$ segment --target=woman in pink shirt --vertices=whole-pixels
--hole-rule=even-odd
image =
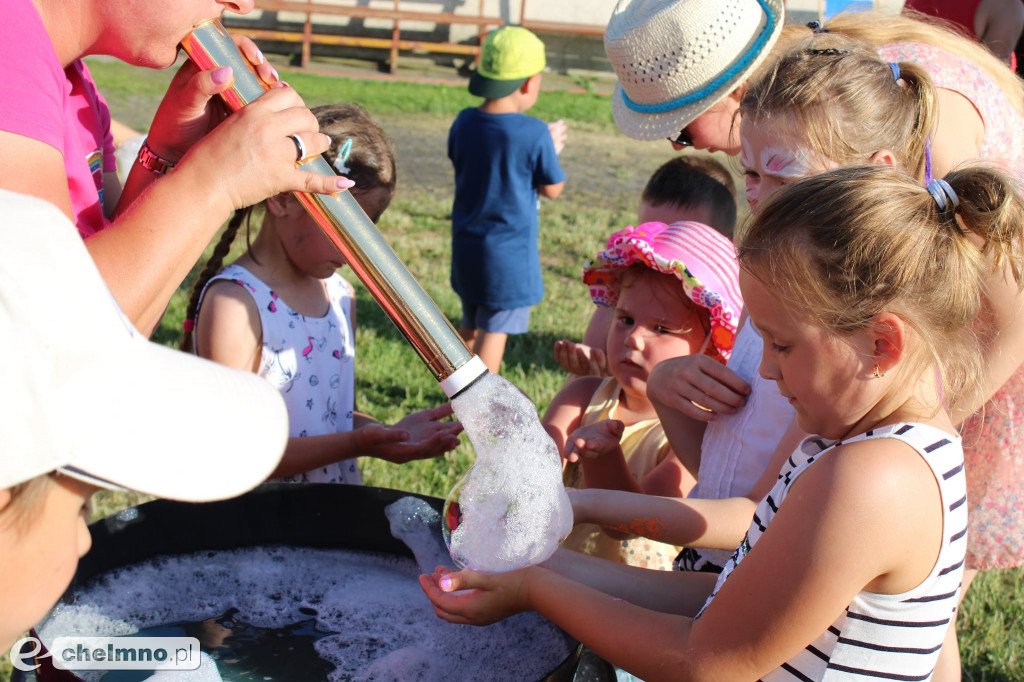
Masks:
[[[180,41],[198,24],[227,10],[245,14],[253,8],[253,0],[157,0],[146,4],[144,13],[130,0],[7,0],[4,4],[7,37],[0,43],[0,188],[43,198],[57,206],[77,224],[89,251],[125,313],[143,333],[153,331],[169,299],[215,233],[233,211],[283,191],[303,190],[327,193],[347,189],[349,180],[316,175],[296,169],[297,145],[289,136],[299,135],[309,156],[325,150],[330,142],[296,92],[281,81],[251,41],[238,42],[263,79],[275,84],[272,90],[237,115],[226,118],[215,96],[231,84],[230,67],[201,72],[189,61],[176,74],[152,124],[147,141],[122,190],[116,178],[108,110],[81,58],[90,55],[109,55],[138,66],[166,69],[176,61]]]

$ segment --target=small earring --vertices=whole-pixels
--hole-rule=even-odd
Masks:
[[[873,377],[880,379],[886,376],[887,372],[886,370],[880,370],[879,364],[875,364],[873,372]]]

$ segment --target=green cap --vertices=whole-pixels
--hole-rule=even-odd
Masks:
[[[489,99],[497,99],[511,94],[529,78],[543,70],[546,64],[544,44],[537,36],[527,29],[517,26],[505,26],[489,34],[482,45],[480,61],[477,71],[471,78],[468,88],[471,94]]]

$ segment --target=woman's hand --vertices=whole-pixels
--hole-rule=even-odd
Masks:
[[[231,114],[227,107],[217,95],[229,88],[234,75],[230,66],[204,71],[200,71],[193,61],[188,60],[178,69],[157,111],[148,134],[148,145],[155,154],[176,164],[190,148]],[[269,64],[255,44],[246,37],[233,34],[232,38],[244,56],[255,68],[258,75],[267,85],[274,86],[279,82],[278,74]]]
[[[694,354],[674,358],[660,362],[651,370],[647,383],[647,396],[653,403],[679,412],[694,419],[707,422],[714,420],[717,414],[733,414],[745,404],[750,390],[749,385],[734,372],[715,360],[703,354]]]
[[[451,623],[478,625],[488,625],[520,612],[530,610],[529,601],[528,582],[533,572],[545,570],[537,567],[529,567],[505,573],[493,574],[478,573],[468,570],[454,572],[445,567],[438,567],[433,574],[419,576],[421,587],[434,606],[435,613],[441,618]]]
[[[321,175],[297,168],[297,146],[290,135],[300,135],[305,149],[305,157],[312,157],[326,150],[331,139],[318,131],[318,122],[296,91],[289,87],[279,84],[229,117],[196,145],[184,158],[174,173],[197,173],[199,185],[211,196],[230,202],[230,209],[236,210],[254,204],[279,193],[293,191],[330,194],[352,187],[352,181],[344,177]]]

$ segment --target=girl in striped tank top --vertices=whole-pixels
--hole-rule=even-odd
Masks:
[[[646,680],[929,680],[957,604],[966,544],[966,506],[962,448],[949,413],[981,389],[982,362],[973,328],[980,311],[982,282],[992,263],[1006,265],[1019,285],[1024,265],[1018,227],[1024,219],[1024,205],[1003,174],[980,167],[955,172],[924,187],[883,164],[838,168],[785,185],[764,202],[738,248],[740,283],[750,321],[764,339],[760,374],[774,383],[795,409],[798,427],[810,434],[791,455],[776,484],[758,506],[748,532],[719,577],[698,573],[645,571],[562,551],[546,564],[497,575],[441,570],[420,579],[439,616],[455,623],[485,624],[526,609],[540,612],[608,661]]]

